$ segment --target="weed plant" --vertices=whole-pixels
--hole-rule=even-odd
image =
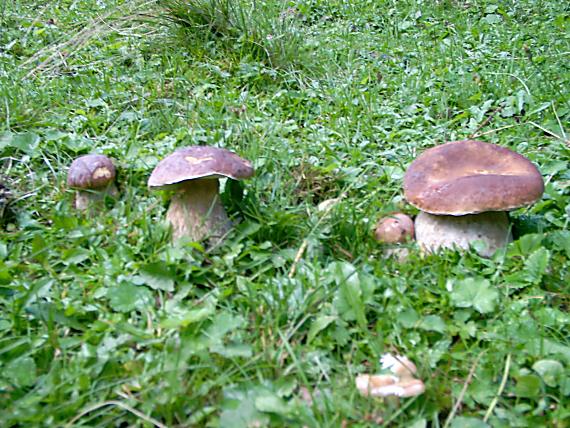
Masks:
[[[173,31],[178,35],[180,44],[189,52],[195,54],[211,54],[203,51],[218,51],[230,56],[235,60],[250,59],[262,62],[273,68],[289,70],[303,65],[305,49],[300,28],[304,17],[288,2],[282,1],[267,2],[255,0],[162,0],[158,3],[163,7],[162,17],[175,25]],[[217,52],[212,55],[218,56]]]
[[[568,127],[570,116],[570,11],[564,1],[283,1],[169,0],[150,2],[116,0],[9,0],[0,6],[0,184],[10,191],[10,216],[3,219],[0,237],[0,427],[82,426],[335,427],[343,426],[456,427],[568,426],[570,386],[569,294],[570,274],[570,187]],[[394,210],[416,213],[402,198],[401,181],[407,165],[425,149],[452,139],[477,138],[511,148],[535,162],[547,183],[543,199],[533,206],[511,213],[515,242],[486,260],[472,250],[423,256],[412,242],[407,264],[383,256],[386,248],[372,241],[372,227],[379,217]],[[253,161],[257,175],[244,183],[224,182],[222,199],[236,226],[223,245],[211,251],[192,241],[172,244],[165,218],[168,199],[146,189],[146,180],[159,160],[177,148],[196,144],[228,148]],[[66,187],[66,169],[75,157],[94,151],[116,159],[120,196],[94,217],[73,210],[73,191]],[[353,382],[357,374],[381,372],[380,358],[386,352],[405,355],[415,362],[427,389],[421,397],[385,400],[360,397]],[[319,203],[339,199],[330,210],[318,210]]]

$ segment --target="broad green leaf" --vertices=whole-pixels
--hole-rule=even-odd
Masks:
[[[540,392],[540,388],[541,384],[540,378],[535,375],[524,375],[517,378],[517,383],[515,389],[515,393],[518,397],[525,398],[532,398],[538,396]]]
[[[426,419],[422,418],[413,422],[413,423],[408,426],[408,428],[425,428],[427,427],[427,423]]]
[[[497,291],[490,283],[487,279],[477,278],[467,278],[454,283],[451,293],[451,302],[457,307],[467,308],[471,307],[483,314],[488,313],[493,311],[498,301],[499,295]]]
[[[30,357],[23,357],[12,361],[2,370],[2,375],[8,379],[18,387],[26,387],[34,384],[36,380],[36,365],[34,359]]]
[[[269,421],[269,416],[261,412],[256,408],[255,401],[260,394],[259,387],[252,387],[245,390],[234,388],[228,390],[224,390],[224,400],[222,404],[222,412],[220,416],[219,425],[222,428],[249,428],[254,426],[265,427]]]
[[[561,381],[560,382],[560,392],[565,396],[570,396],[570,376],[566,375],[568,376],[563,377]]]
[[[446,330],[446,325],[442,318],[436,315],[428,315],[422,319],[418,326],[421,329],[428,331],[434,331],[440,333],[444,333]]]
[[[255,402],[255,406],[257,410],[264,412],[274,413],[278,414],[285,415],[290,412],[290,408],[284,400],[276,395],[271,393],[267,393],[256,397]]]
[[[63,262],[67,265],[71,265],[78,264],[86,260],[90,257],[91,253],[87,249],[81,248],[72,248],[63,252],[62,257]]]
[[[85,325],[81,323],[74,318],[66,315],[63,310],[59,309],[55,303],[38,300],[38,301],[25,307],[26,312],[43,321],[49,323],[53,322],[79,330],[85,330]],[[46,282],[50,282],[54,281],[44,278],[36,282],[38,283],[38,291],[44,286]]]
[[[0,260],[4,260],[8,255],[8,248],[7,244],[2,241],[0,241]]]
[[[562,231],[558,231],[551,236],[555,246],[562,250],[566,251],[566,257],[570,258],[570,231],[566,230]]]
[[[526,256],[537,250],[541,247],[544,236],[543,234],[530,233],[522,236],[516,241],[512,243],[509,249],[508,256]]]
[[[9,320],[5,319],[0,319],[0,332],[9,330],[12,326],[11,322]]]
[[[107,292],[107,298],[109,299],[109,303],[112,309],[119,312],[129,312],[136,309],[142,309],[151,306],[153,301],[152,292],[143,286],[139,286],[127,283],[120,284],[122,285],[109,288]]]
[[[6,147],[10,147],[15,148],[22,151],[32,157],[39,155],[36,150],[38,146],[40,141],[40,136],[32,132],[28,132],[20,134],[4,133],[0,138],[0,151]]]
[[[408,308],[401,312],[397,316],[397,320],[403,327],[408,328],[414,328],[417,324],[420,318],[418,313],[412,308]]]
[[[538,373],[546,385],[551,387],[555,387],[558,385],[564,374],[564,369],[563,365],[559,362],[555,360],[549,360],[545,359],[536,362],[532,367],[533,370]]]
[[[4,262],[0,261],[0,284],[8,284],[12,281],[12,276],[8,267]]]
[[[529,256],[525,262],[525,267],[524,267],[526,279],[530,282],[534,284],[538,284],[542,278],[548,266],[550,258],[550,251],[544,248],[540,248],[534,252]]]
[[[329,326],[333,322],[338,318],[336,316],[332,316],[320,315],[316,319],[311,325],[308,335],[307,340],[309,344],[318,334]]]
[[[477,418],[472,417],[468,417],[458,416],[460,417],[455,417],[450,425],[451,428],[490,428],[490,426],[482,420]]]
[[[140,268],[139,275],[132,278],[133,282],[136,284],[145,284],[154,289],[166,291],[174,291],[174,286],[175,274],[174,270],[163,263],[158,262],[148,264]]]
[[[222,343],[209,347],[210,352],[216,353],[226,358],[250,358],[253,353],[252,347],[247,344],[220,344]]]
[[[201,308],[189,309],[178,307],[173,310],[169,317],[164,320],[160,323],[161,327],[166,328],[172,328],[185,327],[193,323],[196,323],[204,320],[210,317],[215,311],[215,303],[211,300],[207,300]]]
[[[500,15],[494,14],[487,14],[482,20],[487,23],[490,24],[496,24],[501,22],[502,20]]]
[[[239,316],[235,316],[227,312],[223,312],[216,315],[212,320],[212,324],[208,328],[205,333],[208,338],[214,343],[221,341],[226,334],[232,331],[234,331],[241,327],[245,322],[243,318]]]
[[[347,262],[335,262],[330,264],[328,270],[333,274],[338,287],[334,302],[335,307],[343,319],[347,321],[356,320],[361,328],[366,328],[367,323],[365,313],[363,297],[363,290],[361,287],[360,277],[354,266]]]

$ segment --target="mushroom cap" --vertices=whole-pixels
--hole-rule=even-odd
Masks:
[[[528,159],[506,148],[492,144],[473,140],[451,142],[426,150],[409,167],[404,177],[404,195],[409,203],[423,211],[433,214],[458,216],[490,211],[507,211],[536,202],[543,195],[544,183],[540,172]]]
[[[106,187],[113,182],[116,176],[116,169],[111,159],[104,155],[91,154],[80,157],[74,160],[71,165],[68,172],[67,183],[69,187],[80,189],[100,189]]]
[[[148,181],[148,187],[157,190],[167,189],[184,181],[208,178],[230,178],[236,180],[252,177],[254,171],[251,163],[229,150],[205,146],[193,146],[178,150],[160,161],[153,171]]]
[[[408,216],[401,213],[393,213],[379,220],[376,226],[375,233],[375,237],[377,241],[387,243],[399,243],[404,242],[409,239],[413,239],[414,235],[414,221]]]

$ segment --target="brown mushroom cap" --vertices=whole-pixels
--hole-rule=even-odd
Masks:
[[[253,175],[253,169],[250,162],[240,157],[229,150],[205,146],[193,146],[178,150],[159,162],[153,171],[148,181],[148,187],[157,190],[167,189],[172,186],[180,183],[184,181],[205,178],[221,178],[225,177],[237,180],[248,178]]]
[[[399,243],[404,242],[409,239],[413,239],[414,235],[414,222],[410,217],[402,213],[394,213],[380,219],[377,224],[375,230],[375,237],[377,241],[387,243]]]
[[[100,189],[106,187],[113,182],[116,176],[116,170],[111,159],[104,155],[90,154],[78,158],[73,161],[68,172],[67,183],[69,187],[80,189]]]
[[[404,195],[408,202],[423,211],[438,215],[452,215],[456,216],[491,211],[507,211],[534,203],[543,195],[544,183],[540,172],[528,159],[506,148],[492,144],[473,140],[466,140],[447,143],[427,150],[410,165],[404,177]]]

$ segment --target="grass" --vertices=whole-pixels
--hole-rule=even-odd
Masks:
[[[10,0],[0,6],[0,131],[1,181],[11,192],[10,212],[0,236],[0,426],[370,426],[382,419],[385,426],[419,427],[510,426],[568,426],[570,383],[569,297],[570,271],[569,152],[570,12],[563,2],[501,1],[265,1],[188,0],[205,18],[188,14],[181,0],[146,2],[75,0],[49,2]],[[547,183],[544,198],[532,207],[511,213],[516,241],[490,259],[450,251],[422,258],[414,244],[405,265],[382,257],[383,248],[373,242],[371,229],[378,217],[395,209],[416,213],[402,198],[401,180],[406,167],[425,147],[471,136],[512,148],[538,165]],[[222,247],[208,252],[198,243],[171,244],[164,219],[168,200],[145,189],[153,165],[175,148],[200,143],[228,148],[253,161],[257,175],[245,183],[226,183],[222,199],[238,226]],[[117,160],[121,197],[94,219],[72,210],[73,193],[65,185],[67,167],[76,156],[91,152],[105,153]],[[356,374],[378,372],[383,352],[404,353],[416,363],[427,390],[418,398],[385,401],[360,397],[353,383]],[[343,197],[330,211],[318,211],[318,203]],[[219,26],[213,26],[217,4],[227,8]]]

